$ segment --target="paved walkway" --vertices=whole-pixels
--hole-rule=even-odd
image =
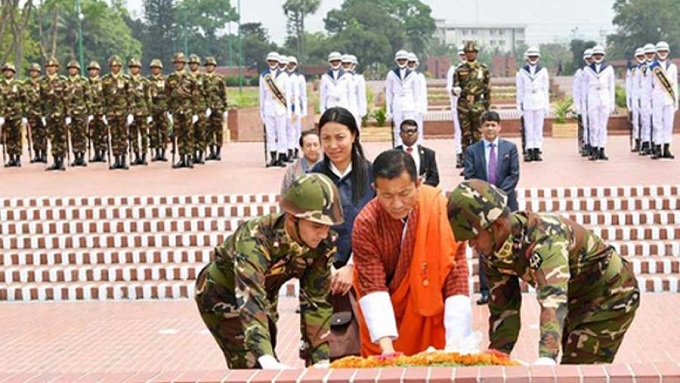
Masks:
[[[118,195],[176,195],[199,194],[262,193],[277,193],[284,173],[284,168],[264,168],[263,147],[261,143],[233,143],[225,146],[223,160],[190,169],[172,170],[169,163],[153,163],[145,167],[133,167],[128,171],[109,171],[104,163],[91,164],[86,168],[69,168],[64,172],[45,172],[42,165],[28,163],[28,158],[23,158],[24,168],[0,169],[0,197]],[[639,185],[676,184],[680,181],[680,159],[673,161],[654,161],[629,152],[627,137],[615,136],[609,138],[608,155],[611,161],[594,163],[576,155],[576,139],[547,138],[544,144],[544,162],[521,163],[520,187]],[[425,145],[436,150],[442,188],[451,189],[462,179],[456,166],[452,140],[426,140]],[[387,142],[371,142],[364,145],[367,156],[371,159],[391,145]],[[680,135],[676,135],[675,142],[680,142]]]

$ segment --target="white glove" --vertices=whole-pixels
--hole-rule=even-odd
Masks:
[[[5,119],[4,117],[0,117],[0,126],[4,125],[5,123]],[[44,117],[43,120],[44,122]]]
[[[66,125],[70,125],[72,121],[71,117],[66,117],[65,119],[65,123]]]
[[[27,125],[28,123],[28,121],[26,117],[22,117],[24,118],[21,118],[21,124],[23,125]]]
[[[224,121],[227,121],[228,119],[228,111],[226,111],[222,114],[224,115],[222,116]]]
[[[539,357],[533,364],[532,362],[532,366],[556,366],[557,364],[555,360],[551,358],[547,357]]]
[[[132,114],[128,114],[127,119],[127,125],[131,125],[134,120],[134,116]]]
[[[479,347],[481,340],[481,335],[472,333],[472,311],[470,298],[464,295],[457,295],[446,298],[444,312],[444,325],[446,332],[446,349],[462,353],[472,353],[479,352]]]
[[[260,357],[259,356],[258,361],[261,366],[263,370],[274,370],[293,369],[288,366],[277,361],[273,356],[269,355],[264,355]]]
[[[46,126],[47,125],[46,120],[45,116],[44,118],[43,116],[41,119],[43,126]],[[4,117],[2,120],[4,124]]]
[[[211,108],[207,108],[205,112],[205,116],[207,117],[211,117],[209,116],[213,113],[212,112]]]
[[[460,87],[453,87],[452,89],[454,97],[460,97],[460,96],[462,92],[462,88]]]
[[[90,115],[89,115],[87,119],[88,123],[92,122],[94,118],[94,116]]]
[[[104,116],[103,115],[102,120],[105,125],[108,125],[108,121],[106,116]]]
[[[153,118],[152,116],[148,116],[147,119],[147,123],[151,123],[153,122]]]
[[[193,115],[192,118],[192,124],[194,124],[198,121],[198,117],[197,115]]]
[[[330,361],[326,359],[325,359],[316,363],[311,367],[315,368],[319,368],[328,369],[330,365]]]

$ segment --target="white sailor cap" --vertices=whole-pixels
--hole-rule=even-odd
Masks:
[[[358,65],[358,61],[356,56],[354,55],[349,55],[351,59],[353,64]]]
[[[282,64],[287,65],[289,61],[288,57],[287,56],[281,55],[279,59],[279,63]]]
[[[525,54],[528,57],[532,56],[536,56],[541,57],[540,52],[538,48],[534,46],[528,48]]]
[[[280,61],[280,57],[279,53],[275,52],[270,52],[267,54],[266,61]]]
[[[339,61],[342,59],[342,55],[339,52],[335,51],[333,52],[331,52],[328,56],[328,60],[329,62],[334,61]]]
[[[592,48],[592,54],[594,55],[599,54],[606,55],[605,50],[603,46],[599,44]]]
[[[656,48],[654,44],[648,43],[649,44],[645,44],[645,45],[643,48],[645,54],[650,53],[656,53]]]
[[[403,59],[406,60],[408,60],[408,52],[404,50],[400,50],[396,52],[395,57],[395,61]]]
[[[457,47],[457,54],[458,56],[463,55],[465,55],[464,46],[465,45],[460,45],[462,46]]]
[[[295,56],[288,56],[288,63],[292,63],[296,65],[298,64],[298,62]]]
[[[644,55],[645,51],[644,53],[644,48],[642,47],[640,47],[636,49],[635,53],[635,57],[639,56]]]
[[[345,55],[342,55],[341,62],[344,63],[353,63],[351,56],[352,55],[347,54],[343,54]]]
[[[584,51],[583,56],[584,59],[589,58],[592,56],[592,50],[593,49],[589,48]]]
[[[418,62],[417,56],[413,52],[409,52],[408,55],[408,61],[411,62]]]
[[[670,48],[668,43],[664,41],[661,41],[657,43],[655,47],[656,52],[663,51],[670,51]]]

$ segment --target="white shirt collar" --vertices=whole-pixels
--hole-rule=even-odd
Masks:
[[[491,142],[484,138],[485,148],[489,148],[490,144],[494,144],[497,149],[498,147],[499,138],[498,136],[493,140],[495,141],[491,141]]]
[[[352,165],[350,161],[350,163],[343,173],[341,173],[339,169],[335,166],[333,162],[330,162],[330,169],[332,173],[333,173],[341,179],[348,175],[352,170]]]

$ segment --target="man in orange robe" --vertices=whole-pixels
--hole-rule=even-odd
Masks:
[[[362,356],[398,353],[412,355],[425,350],[429,347],[454,349],[471,335],[472,314],[469,296],[468,271],[464,244],[457,245],[447,218],[446,199],[440,189],[424,185],[417,175],[414,161],[409,153],[398,150],[389,150],[380,154],[372,164],[376,197],[365,206],[355,220],[353,231],[354,284],[359,304],[358,314],[360,327]]]

